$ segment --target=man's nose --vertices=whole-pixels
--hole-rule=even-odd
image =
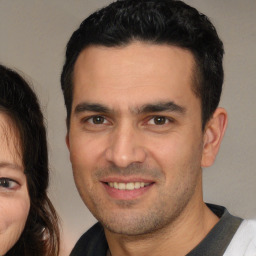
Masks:
[[[146,151],[144,146],[142,140],[140,133],[134,127],[126,125],[127,126],[122,126],[117,128],[114,130],[110,139],[109,145],[106,150],[106,160],[113,163],[116,166],[122,168],[128,167],[131,163],[143,163],[146,158]]]

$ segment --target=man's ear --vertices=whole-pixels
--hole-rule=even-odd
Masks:
[[[202,167],[206,167],[211,166],[214,162],[216,157],[219,150],[220,145],[226,129],[227,123],[227,113],[225,109],[221,108],[217,108],[212,117],[207,123],[205,128],[204,135],[204,139],[203,152],[202,156],[201,165]]]

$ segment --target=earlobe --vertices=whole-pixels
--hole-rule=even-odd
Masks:
[[[207,123],[205,128],[204,139],[203,152],[202,156],[201,165],[202,167],[206,167],[211,166],[214,162],[218,152],[222,140],[226,129],[227,123],[227,113],[225,109],[221,108],[217,108],[212,117]]]

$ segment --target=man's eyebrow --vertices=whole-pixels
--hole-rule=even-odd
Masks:
[[[186,111],[185,107],[178,105],[175,103],[171,101],[169,102],[159,102],[152,104],[146,104],[141,107],[138,108],[134,111],[138,113],[138,114],[142,113],[159,112],[167,111],[170,112],[176,112],[182,114],[184,114]]]
[[[74,113],[76,114],[87,111],[102,113],[108,113],[110,112],[109,108],[101,104],[94,103],[90,103],[82,102],[84,103],[79,103],[75,108]]]
[[[3,168],[10,168],[16,170],[23,170],[22,166],[12,163],[3,161],[4,162],[0,162],[0,169]]]
[[[140,107],[133,108],[131,111],[137,114],[141,114],[146,113],[169,111],[167,112],[176,112],[182,114],[186,112],[186,111],[185,107],[178,105],[171,101],[169,102],[161,102],[145,104]],[[75,108],[74,113],[76,114],[87,111],[95,112],[100,113],[109,113],[112,111],[106,106],[101,104],[95,103],[91,103],[83,102],[78,104]]]

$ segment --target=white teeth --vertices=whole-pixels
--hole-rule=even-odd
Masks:
[[[118,183],[118,189],[120,190],[124,190],[126,187],[125,183]]]
[[[108,182],[108,185],[113,188],[121,190],[132,190],[142,188],[149,185],[151,183],[137,182],[122,183],[114,182]]]
[[[135,182],[135,187],[134,185],[135,189],[139,189],[141,186],[140,187],[140,182]]]
[[[126,185],[126,189],[129,190],[134,190],[135,185],[133,184],[135,183],[127,183]]]

